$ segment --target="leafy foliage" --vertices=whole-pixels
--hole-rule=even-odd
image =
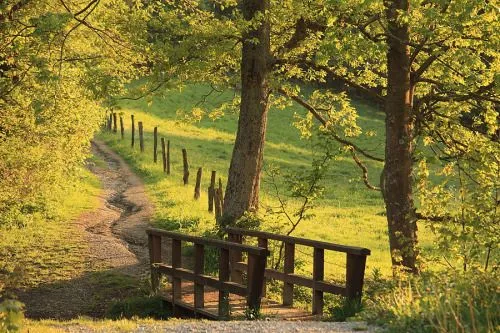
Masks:
[[[0,333],[4,333],[17,332],[20,330],[23,318],[24,318],[22,310],[23,310],[23,304],[17,301],[8,299],[0,302]]]
[[[124,81],[140,73],[140,58],[133,48],[130,41],[141,39],[140,26],[132,22],[140,21],[142,13],[133,11],[122,1],[111,0],[90,2],[77,0],[65,1],[18,1],[8,0],[0,5],[0,153],[0,224],[23,226],[37,215],[53,211],[51,204],[52,199],[60,198],[64,188],[72,183],[72,179],[88,153],[89,142],[104,116],[103,107],[111,94],[119,94]]]

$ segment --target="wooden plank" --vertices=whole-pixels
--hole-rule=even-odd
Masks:
[[[164,264],[155,264],[155,269],[164,274],[201,284],[205,286],[210,287],[228,292],[232,294],[243,296],[247,296],[248,294],[247,287],[243,285],[236,283],[228,281],[221,281],[211,276],[202,274],[200,275],[195,274],[193,271],[183,268],[174,268],[171,266]]]
[[[207,246],[213,246],[219,248],[240,250],[249,253],[269,255],[269,250],[254,246],[243,244],[239,244],[222,240],[217,239],[213,239],[195,236],[154,228],[148,228],[145,233],[149,234],[163,236],[171,239],[175,239],[193,243],[201,244]]]
[[[229,260],[229,250],[220,248],[219,257],[219,282],[225,282],[229,281],[230,277]],[[219,296],[218,313],[220,318],[223,319],[229,318],[230,314],[229,303],[229,293],[224,290],[219,290]]]
[[[194,275],[203,275],[204,273],[205,254],[204,250],[204,246],[200,244],[195,244],[195,256]],[[194,290],[194,306],[197,310],[204,307],[204,285],[199,283],[195,283]]]
[[[196,315],[200,315],[203,317],[216,320],[219,319],[217,314],[211,312],[203,309],[201,308],[196,308],[191,305],[191,304],[184,302],[181,300],[173,300],[170,296],[166,295],[162,297],[167,301],[173,304],[175,304],[176,307],[180,307],[188,311],[195,313]]]
[[[313,255],[313,281],[323,281],[324,277],[324,249],[318,248],[314,248]],[[322,315],[323,313],[324,300],[323,297],[323,291],[313,288],[312,313],[314,315]]]
[[[365,248],[350,246],[343,245],[308,239],[290,236],[274,234],[272,233],[252,230],[248,230],[239,228],[229,227],[226,231],[236,234],[253,237],[258,237],[270,239],[285,242],[308,246],[321,249],[354,254],[361,255],[370,255],[370,250]]]
[[[346,294],[346,288],[342,286],[330,283],[323,281],[315,281],[310,278],[295,274],[286,274],[282,272],[272,269],[267,268],[265,271],[265,277],[271,279],[292,283],[292,284],[306,287],[319,290],[325,292],[345,296]],[[247,271],[247,264],[244,262],[238,262],[235,264],[235,268],[240,271]]]
[[[348,299],[359,301],[361,300],[365,269],[366,261],[366,255],[359,255],[347,254],[346,277],[346,295]]]
[[[284,274],[290,274],[294,272],[295,260],[295,244],[287,242],[285,243],[284,266]],[[282,296],[283,300],[283,305],[292,306],[293,304],[293,284],[286,280],[284,283]]]

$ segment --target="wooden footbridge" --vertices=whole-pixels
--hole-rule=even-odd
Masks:
[[[270,233],[229,227],[227,240],[221,240],[194,236],[157,229],[148,229],[152,284],[153,290],[161,295],[172,304],[174,315],[179,316],[185,314],[214,319],[224,319],[253,316],[259,313],[266,316],[271,316],[292,320],[311,320],[322,316],[324,293],[338,294],[353,300],[359,300],[362,292],[366,259],[370,253],[368,249]],[[346,264],[346,285],[338,285],[324,281],[324,256],[325,250],[345,253],[347,257]],[[294,274],[296,244],[313,248],[313,267],[312,278]],[[293,291],[294,285],[312,288],[312,312],[308,313],[303,310],[293,308]],[[269,254],[268,245],[269,240],[281,242],[284,246],[284,267],[281,271],[266,267]],[[282,304],[265,299],[267,281],[272,279],[283,281]],[[218,253],[218,277],[205,274],[206,247],[216,248]],[[194,262],[186,260],[185,266],[190,266],[191,270],[182,266],[182,242],[192,243],[194,247]],[[170,287],[161,289],[161,276],[169,276]],[[248,238],[256,238],[258,246],[249,245],[244,242]]]

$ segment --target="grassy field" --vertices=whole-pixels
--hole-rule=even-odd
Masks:
[[[0,292],[5,288],[30,288],[38,286],[39,284],[71,279],[81,273],[84,268],[85,261],[83,259],[85,244],[80,230],[69,222],[84,211],[95,208],[98,204],[97,196],[101,188],[99,181],[91,172],[83,168],[80,177],[73,186],[62,191],[59,195],[54,195],[58,206],[52,216],[35,216],[32,222],[27,224],[24,228],[12,228],[8,230],[0,230]]]
[[[203,86],[189,86],[181,91],[168,91],[163,98],[155,98],[150,106],[144,101],[125,100],[121,103],[119,112],[123,115],[125,126],[125,139],[121,141],[119,133],[103,133],[98,136],[125,158],[144,181],[149,195],[156,207],[154,222],[157,226],[200,234],[214,226],[215,219],[207,210],[207,188],[209,184],[210,171],[215,169],[225,185],[237,124],[237,115],[228,115],[216,121],[206,119],[193,123],[183,121],[182,111],[189,112],[208,93],[208,88]],[[302,222],[292,235],[344,244],[366,247],[373,251],[367,262],[367,275],[377,268],[385,275],[391,275],[384,205],[379,192],[368,190],[361,181],[361,173],[349,155],[341,155],[334,160],[324,182],[326,189],[313,211],[316,217]],[[266,169],[273,165],[288,171],[311,169],[311,160],[318,149],[311,140],[301,139],[299,131],[292,125],[294,113],[303,114],[303,110],[297,105],[282,110],[274,109],[270,110],[264,161]],[[383,156],[384,125],[383,114],[361,102],[354,102],[360,114],[358,121],[364,132],[373,131],[378,134],[370,137],[363,135],[355,139],[358,143],[377,156]],[[164,137],[171,142],[172,175],[168,176],[163,173],[160,154],[157,164],[153,163],[153,129],[158,126],[159,137]],[[326,252],[326,275],[333,279],[344,279],[345,255]],[[145,139],[145,153],[140,153],[137,133],[135,149],[131,149],[130,138],[131,114],[144,123]],[[264,172],[261,201],[264,206],[275,206],[277,201]],[[182,185],[182,148],[187,148],[191,177],[189,186]],[[199,166],[203,168],[202,188],[203,192],[200,201],[193,201],[195,175]],[[298,248],[298,266],[303,262],[303,270],[310,271],[312,250]],[[224,94],[208,98],[203,107],[209,111],[216,105],[231,96]],[[381,163],[367,161],[372,182],[377,185]],[[264,224],[263,229],[273,229],[277,223],[286,227],[286,221],[282,218]],[[422,227],[420,234],[423,246],[429,243],[430,235]]]

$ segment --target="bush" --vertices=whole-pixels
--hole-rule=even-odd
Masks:
[[[16,332],[20,331],[22,321],[24,317],[22,312],[23,308],[23,303],[13,300],[5,300],[0,303],[0,333],[5,333]]]
[[[387,284],[377,283],[378,293],[373,293],[366,301],[366,309],[361,316],[369,322],[384,326],[388,332],[470,332],[474,333],[487,332],[497,332],[500,327],[500,308],[498,304],[498,273],[486,273],[477,271],[464,274],[453,273],[440,275],[430,274],[416,278],[402,279],[396,284]]]

